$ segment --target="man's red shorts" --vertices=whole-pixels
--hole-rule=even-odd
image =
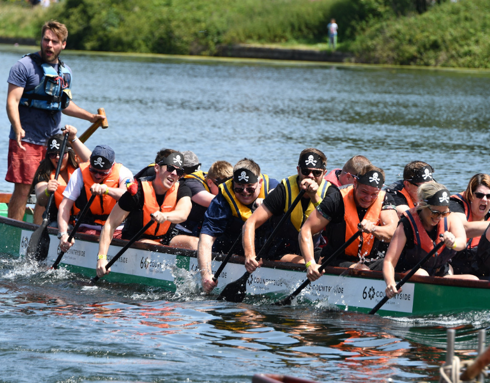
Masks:
[[[25,142],[21,143],[26,149],[25,151],[20,148],[15,140],[10,139],[9,142],[8,165],[8,171],[5,180],[9,182],[23,184],[32,184],[35,173],[40,163],[45,157],[46,147],[42,145],[37,145]]]

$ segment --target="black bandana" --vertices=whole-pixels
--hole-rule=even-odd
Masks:
[[[47,145],[47,153],[56,153],[60,152],[63,140],[63,138],[52,137],[48,140]]]
[[[359,183],[381,189],[384,183],[384,179],[383,174],[377,171],[373,170],[366,173],[367,174],[357,176],[357,179]]]
[[[178,152],[174,152],[169,155],[158,162],[158,165],[172,165],[179,168],[183,168],[184,155],[182,153]]]
[[[253,184],[257,182],[258,182],[258,177],[252,172],[250,170],[241,168],[236,170],[233,175],[233,179],[235,183],[240,184]]]
[[[325,169],[325,165],[322,160],[320,156],[318,154],[311,152],[307,152],[301,156],[299,160],[298,165],[300,168],[310,168],[321,169]]]
[[[446,189],[441,189],[443,190],[439,190],[436,194],[429,198],[424,201],[429,205],[436,206],[449,206],[450,196],[450,192]]]
[[[411,180],[412,182],[417,183],[423,183],[428,182],[433,180],[432,169],[430,166],[424,166],[416,171],[414,176]]]

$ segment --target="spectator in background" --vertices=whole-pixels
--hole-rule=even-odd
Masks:
[[[329,42],[329,46],[332,50],[336,50],[337,40],[337,36],[338,26],[336,23],[335,19],[331,19],[330,23],[327,26],[328,30]]]

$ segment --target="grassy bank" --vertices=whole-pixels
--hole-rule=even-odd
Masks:
[[[460,0],[456,3],[446,2],[433,6],[423,14],[417,13],[412,0],[156,0],[63,0],[46,10],[39,7],[32,9],[19,0],[0,1],[0,37],[39,37],[40,25],[51,17],[67,24],[69,30],[68,49],[123,52],[214,55],[219,45],[242,43],[326,50],[327,24],[333,16],[339,25],[339,50],[354,52],[357,62],[386,64],[482,68],[489,68],[490,38],[488,33],[490,26],[490,0]]]
[[[444,66],[449,67],[484,68],[490,68],[490,63],[488,59],[490,55],[490,0],[461,0],[457,3],[449,2],[433,7],[427,12],[421,15],[390,19],[386,21],[373,23],[361,34],[349,48],[364,62],[402,65]]]

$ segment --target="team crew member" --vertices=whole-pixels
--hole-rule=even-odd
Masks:
[[[398,219],[394,208],[393,199],[381,190],[384,180],[384,171],[371,164],[363,168],[352,185],[328,194],[318,207],[316,211],[312,213],[301,229],[299,238],[301,251],[305,260],[307,268],[307,276],[312,282],[322,276],[318,271],[319,266],[314,257],[313,235],[326,227],[327,244],[323,249],[321,254],[324,259],[334,252],[358,231],[359,222],[364,233],[345,249],[345,253],[338,257],[330,263],[331,266],[352,267],[363,269],[381,269],[382,264],[379,260],[383,255],[395,231]],[[360,260],[362,264],[356,264]]]
[[[394,184],[387,186],[386,191],[388,194],[392,195],[395,202],[397,214],[400,218],[406,210],[415,207],[418,202],[417,191],[418,187],[424,183],[434,181],[433,176],[434,169],[427,163],[420,161],[413,161],[405,166],[403,174],[403,180],[396,181]]]
[[[202,286],[206,292],[210,292],[218,284],[212,280],[211,260],[212,251],[225,253],[229,251],[231,247],[242,231],[242,226],[267,196],[278,184],[277,180],[271,179],[266,175],[261,173],[259,165],[252,160],[245,158],[237,163],[233,169],[233,178],[219,185],[220,192],[213,200],[206,211],[198,245],[198,260],[201,273]],[[256,243],[262,245],[270,233],[271,225],[265,224],[256,232]],[[242,246],[235,246],[234,254],[245,255]]]
[[[171,239],[173,226],[186,220],[191,210],[191,193],[188,187],[179,182],[179,178],[183,175],[183,153],[170,149],[165,149],[158,152],[155,161],[155,178],[138,179],[129,186],[127,191],[120,199],[112,211],[103,228],[100,239],[97,267],[97,275],[101,277],[110,271],[105,268],[107,264],[107,252],[116,227],[127,218],[122,235],[122,239],[130,239],[150,221],[153,213],[156,222],[144,234],[145,242],[167,245]]]
[[[99,196],[94,201],[82,221],[84,225],[80,226],[80,230],[87,233],[96,234],[100,231],[111,211],[119,199],[126,191],[126,181],[131,181],[133,177],[131,171],[119,163],[115,163],[115,153],[108,145],[100,145],[95,147],[90,157],[90,161],[81,164],[79,169],[73,172],[63,194],[63,199],[59,207],[58,222],[61,250],[66,252],[75,242],[68,243],[68,225],[73,207],[81,211],[93,194]]]
[[[460,219],[464,226],[467,238],[466,248],[459,252],[452,258],[451,263],[455,274],[473,274],[481,278],[488,278],[490,275],[490,232],[488,229],[490,218],[490,175],[480,173],[473,176],[470,180],[466,190],[464,192],[451,196],[449,208],[454,215]]]
[[[439,250],[438,255],[430,258],[415,274],[426,276],[438,276],[459,279],[479,279],[472,275],[452,275],[452,269],[448,262],[457,252],[464,249],[466,245],[466,236],[462,222],[449,210],[450,192],[442,185],[435,182],[422,184],[418,190],[418,205],[405,212],[397,228],[384,259],[383,272],[386,284],[386,295],[390,298],[402,291],[396,289],[395,272],[405,272],[411,269],[433,249],[441,240],[440,235],[443,235],[444,246]]]
[[[307,148],[300,153],[296,174],[285,179],[274,189],[246,222],[243,231],[243,245],[246,259],[245,264],[247,271],[254,272],[261,262],[255,260],[256,255],[255,242],[255,231],[273,216],[281,217],[287,211],[302,189],[306,191],[301,200],[292,212],[286,226],[282,229],[280,234],[274,242],[274,249],[273,254],[269,254],[268,259],[281,260],[279,261],[302,263],[303,259],[300,254],[298,238],[298,233],[304,222],[315,208],[319,205],[329,189],[330,183],[324,180],[326,169],[327,159],[324,153],[317,149]],[[319,246],[321,238],[320,233],[314,237],[314,243]]]
[[[16,184],[8,208],[8,217],[22,221],[25,211],[25,207],[34,175],[41,161],[45,155],[45,145],[46,139],[61,132],[61,113],[94,122],[105,117],[100,115],[90,113],[79,107],[72,101],[71,91],[72,73],[70,68],[60,61],[59,56],[62,50],[65,49],[68,32],[64,24],[54,21],[49,21],[43,25],[40,51],[25,56],[21,59],[11,68],[8,80],[7,107],[7,113],[11,124],[8,159],[8,170],[5,180]]]
[[[84,162],[88,161],[91,154],[90,150],[76,137],[77,129],[67,124],[65,132],[69,133],[67,147],[62,160],[61,168],[58,180],[54,180],[57,167],[60,160],[59,156],[64,136],[63,134],[54,135],[47,140],[47,150],[45,159],[41,163],[35,174],[33,184],[37,198],[34,216],[34,223],[41,224],[42,220],[42,215],[49,200],[49,196],[54,192],[54,203],[52,203],[49,216],[52,221],[48,224],[57,228],[57,221],[58,209],[63,198],[63,192],[72,174],[79,166],[76,160],[76,155]]]
[[[216,161],[211,166],[207,173],[199,170],[184,176],[183,183],[191,189],[192,197],[192,209],[186,221],[177,226],[180,235],[178,235],[172,239],[171,245],[176,247],[197,250],[198,238],[203,222],[205,213],[211,202],[219,191],[218,186],[233,176],[233,166],[229,163],[225,161]]]
[[[354,177],[359,174],[363,167],[371,163],[367,158],[361,155],[356,155],[349,159],[344,165],[342,169],[334,169],[328,173],[325,177],[325,179],[334,185],[338,187],[351,184],[354,182]]]

